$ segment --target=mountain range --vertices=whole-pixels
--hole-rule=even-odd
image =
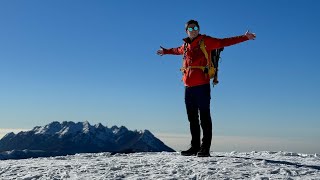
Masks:
[[[148,130],[140,131],[131,131],[122,125],[121,127],[113,126],[110,128],[103,126],[101,123],[91,126],[88,121],[75,123],[75,122],[68,121],[60,122],[55,121],[45,126],[37,126],[29,131],[23,131],[16,134],[12,133],[12,132],[5,135],[0,141],[0,159],[18,159],[34,157],[45,157],[52,156],[69,155],[79,153],[94,153],[103,152],[120,153],[143,152],[160,152],[165,151],[170,152],[174,152],[174,150],[167,146],[157,138]]]

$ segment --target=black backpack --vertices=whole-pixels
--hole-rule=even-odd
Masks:
[[[218,70],[220,57],[220,53],[224,50],[224,48],[220,48],[218,49],[212,50],[211,53],[211,60],[216,70],[213,78],[213,85],[217,85],[219,83],[218,78]]]

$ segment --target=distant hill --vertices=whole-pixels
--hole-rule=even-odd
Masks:
[[[93,126],[86,121],[77,123],[64,121],[66,122],[53,122],[44,126],[38,126],[29,131],[21,132],[17,134],[9,133],[0,140],[0,159],[18,159],[34,157],[42,157],[62,155],[69,155],[79,153],[94,153],[103,152],[120,153],[143,152],[160,152],[165,151],[170,152],[174,152],[174,150],[167,146],[153,135],[150,131],[146,130],[142,131],[131,131],[123,126],[120,127],[114,126],[110,128],[106,127],[99,123]]]

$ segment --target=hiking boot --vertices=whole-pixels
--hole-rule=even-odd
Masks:
[[[181,151],[181,155],[186,156],[190,156],[197,155],[198,152],[200,148],[198,148],[190,147],[189,149],[185,151]]]
[[[201,147],[200,151],[197,153],[197,156],[200,157],[210,157],[210,148],[207,148]]]

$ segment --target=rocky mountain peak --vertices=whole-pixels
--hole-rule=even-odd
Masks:
[[[0,140],[0,153],[4,151],[10,151],[14,150],[26,154],[32,152],[32,157],[37,157],[45,155],[51,156],[60,155],[80,153],[97,152],[146,152],[175,151],[167,146],[153,135],[150,131],[146,130],[142,131],[133,131],[129,130],[124,126],[113,126],[110,128],[104,126],[100,123],[92,126],[88,121],[80,122],[65,121],[61,123],[56,121],[44,126],[35,126],[32,130],[16,134],[12,133],[9,133]],[[35,152],[41,152],[41,155],[34,153]]]

